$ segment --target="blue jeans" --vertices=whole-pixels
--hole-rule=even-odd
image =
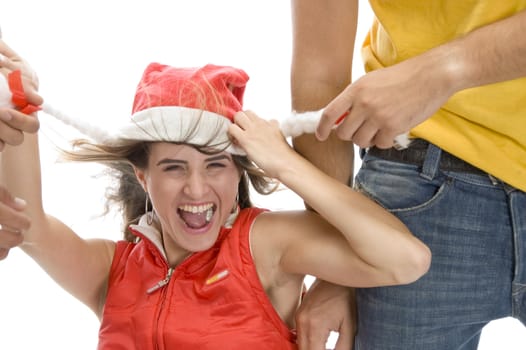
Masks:
[[[432,145],[428,150],[423,166],[391,161],[366,155],[355,181],[355,187],[377,201],[402,220],[414,234],[429,246],[433,254],[431,267],[428,273],[415,283],[402,286],[357,289],[358,333],[355,342],[355,350],[469,350],[477,348],[482,328],[491,320],[513,316],[526,325],[526,193],[518,190],[487,175],[447,171],[440,170],[438,166],[441,150]]]

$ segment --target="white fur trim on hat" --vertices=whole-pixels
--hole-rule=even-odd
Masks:
[[[143,110],[134,114],[130,121],[125,125],[118,127],[112,132],[92,124],[86,120],[73,118],[45,103],[42,106],[42,111],[71,126],[98,143],[116,146],[132,140],[145,141],[183,142],[198,145],[210,145],[211,148],[224,150],[234,154],[244,155],[245,153],[242,149],[232,144],[228,138],[227,131],[231,121],[223,116],[212,112],[177,106],[155,107]]]
[[[131,122],[120,128],[117,133],[118,137],[113,142],[119,142],[123,140],[159,141],[174,142],[183,142],[198,145],[208,145],[215,149],[226,149],[228,152],[236,154],[245,154],[242,150],[232,145],[228,137],[227,131],[231,121],[223,116],[213,112],[205,111],[186,107],[174,106],[162,106],[149,108],[138,112],[133,115]]]

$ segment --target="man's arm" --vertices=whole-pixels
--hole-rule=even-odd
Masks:
[[[445,59],[450,62],[452,73],[459,80],[454,88],[458,91],[469,88],[518,78],[526,76],[526,35],[526,9],[515,15],[480,28],[461,38],[437,48],[436,56],[450,51],[453,55],[451,60]]]
[[[315,0],[310,1],[292,0],[293,46],[291,72],[291,88],[292,108],[297,112],[315,111],[324,107],[351,83],[351,78],[354,46],[357,26],[358,0],[339,0],[335,1]],[[300,349],[323,348],[331,331],[338,331],[340,336],[335,349],[347,350],[351,348],[355,332],[354,307],[354,294],[351,289],[335,285],[319,280],[311,288],[305,297],[297,314],[298,344]],[[351,142],[343,141],[334,136],[323,142],[318,141],[314,135],[308,134],[292,139],[295,150],[327,174],[344,183],[351,183],[353,175],[353,146]]]
[[[0,78],[4,84],[1,85],[2,91],[0,91],[0,101],[5,101],[5,105],[0,104],[0,152],[3,150],[5,145],[17,145],[21,144],[24,138],[24,132],[29,132],[33,133],[37,132],[39,125],[38,119],[34,116],[24,114],[12,108],[10,101],[10,93],[7,83],[7,75],[10,70],[15,69],[20,69],[23,73],[23,83],[26,94],[26,99],[31,103],[37,105],[43,102],[37,92],[38,88],[38,79],[36,75],[26,62],[21,59],[4,41],[0,39],[0,63]],[[24,211],[27,206],[24,200],[14,197],[4,186],[0,184],[0,260],[6,258],[11,248],[18,246],[23,242],[23,232],[30,228],[31,221],[28,215]]]
[[[373,145],[384,148],[391,147],[396,136],[408,131],[434,114],[454,93],[468,88],[515,79],[526,76],[526,35],[526,10],[507,18],[479,28],[464,36],[392,66],[369,73],[350,85],[335,99],[325,109],[316,134],[321,141],[328,137],[336,120],[344,113],[349,111],[348,115],[338,127],[336,133],[343,140],[350,140],[362,147]]]
[[[4,186],[0,185],[0,260],[5,259],[11,249],[23,243],[23,232],[29,228],[31,222],[30,219],[23,211],[26,207],[26,203],[21,199],[12,196],[11,194]]]
[[[293,46],[291,72],[291,87],[292,109],[298,112],[315,111],[324,107],[344,89],[350,84],[351,80],[353,54],[357,24],[358,0],[316,1],[308,1],[292,0]],[[298,137],[293,140],[294,149],[322,170],[337,179],[345,183],[352,181],[353,169],[353,145],[349,142],[343,142],[333,136],[326,142],[320,142],[311,134]]]

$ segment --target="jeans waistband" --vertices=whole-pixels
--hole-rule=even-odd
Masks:
[[[432,147],[437,147],[422,139],[417,139],[412,141],[408,148],[399,150],[394,148],[386,149],[380,149],[376,147],[372,147],[366,151],[371,155],[379,158],[411,164],[419,166],[423,166],[431,144]],[[480,169],[441,149],[439,155],[438,169],[445,171],[449,171],[462,172],[483,175],[487,175],[487,173]]]

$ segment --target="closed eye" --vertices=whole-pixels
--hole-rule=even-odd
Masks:
[[[217,162],[213,162],[215,163],[210,163],[206,166],[209,168],[225,168],[227,165],[223,163]]]
[[[184,161],[166,158],[156,163],[157,166],[161,166],[163,171],[183,171],[187,168],[188,164]]]
[[[229,155],[225,154],[219,154],[221,155],[214,156],[207,159],[207,166],[206,164],[207,169],[216,170],[228,167],[230,163],[231,165],[232,163],[232,159]]]
[[[163,168],[163,171],[183,171],[184,169],[184,167],[183,166],[174,164],[175,165],[166,166],[168,167]]]

